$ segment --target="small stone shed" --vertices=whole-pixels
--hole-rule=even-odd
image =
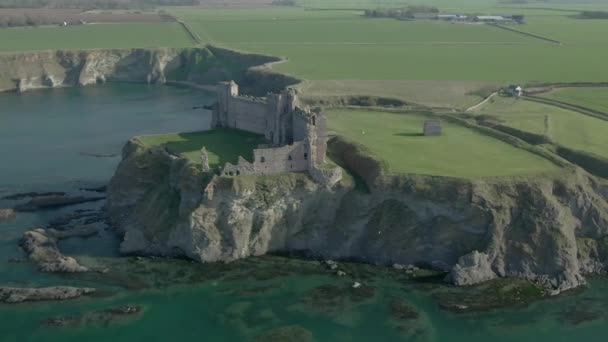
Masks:
[[[441,136],[442,134],[442,128],[441,121],[437,120],[425,120],[424,123],[423,132],[424,136]]]

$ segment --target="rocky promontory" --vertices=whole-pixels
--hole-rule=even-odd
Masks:
[[[80,265],[74,258],[62,255],[57,245],[58,240],[74,236],[88,236],[97,234],[97,229],[94,227],[84,227],[81,229],[77,229],[69,231],[58,231],[54,229],[35,229],[25,232],[20,243],[25,252],[29,255],[29,259],[38,265],[40,271],[45,272],[63,272],[67,273],[88,272],[88,268]]]
[[[124,147],[123,158],[108,188],[108,213],[111,221],[124,236],[121,247],[122,253],[187,257],[203,262],[228,261],[271,252],[297,252],[317,257],[337,259],[354,259],[383,264],[413,264],[432,267],[449,273],[447,279],[458,285],[469,285],[499,277],[517,277],[537,282],[555,290],[565,290],[585,283],[584,275],[604,271],[608,255],[608,196],[606,183],[575,167],[566,167],[559,173],[551,175],[470,180],[441,177],[385,174],[377,161],[363,153],[356,145],[337,137],[329,143],[330,154],[363,184],[357,187],[350,176],[330,188],[320,186],[304,173],[233,177],[205,176],[198,167],[187,160],[167,154],[163,149],[145,146],[135,138]]]

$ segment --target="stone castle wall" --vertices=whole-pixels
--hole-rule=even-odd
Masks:
[[[296,142],[295,144],[278,147],[258,148],[253,150],[254,162],[249,162],[243,158],[239,158],[238,165],[233,165],[228,162],[222,170],[222,176],[232,176],[254,174],[268,174],[284,172],[301,172],[309,169],[309,165],[308,160],[309,156],[309,152],[308,148],[304,142]]]
[[[212,128],[229,127],[263,135],[270,142],[270,146],[260,146],[253,150],[253,163],[240,157],[236,166],[227,162],[220,172],[222,176],[235,176],[253,174],[269,174],[287,172],[300,172],[307,171],[322,183],[333,183],[341,178],[341,173],[334,170],[323,170],[319,167],[325,163],[325,155],[327,151],[327,132],[325,116],[320,112],[314,112],[307,108],[300,108],[297,94],[292,90],[286,91],[280,94],[270,94],[264,99],[239,96],[239,89],[237,84],[233,82],[224,82],[219,85],[218,94],[218,101],[213,111]]]
[[[230,127],[247,131],[260,134],[266,134],[266,127],[267,107],[266,103],[252,99],[239,97],[234,97],[229,101],[227,119],[228,127]]]

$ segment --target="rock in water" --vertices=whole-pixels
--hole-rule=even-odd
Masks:
[[[255,339],[256,342],[308,342],[313,341],[313,334],[308,330],[300,326],[294,325],[292,326],[286,326],[270,330],[257,336]]]
[[[48,209],[57,208],[65,206],[89,202],[99,201],[106,198],[101,196],[97,197],[84,197],[80,196],[72,197],[51,195],[53,196],[45,196],[32,198],[29,202],[16,206],[14,210],[24,212],[41,210],[44,209]]]
[[[2,199],[11,200],[20,200],[28,198],[33,198],[51,196],[64,196],[67,194],[64,192],[46,192],[42,193],[34,192],[29,192],[25,193],[19,193],[3,197],[2,198]]]
[[[4,221],[5,220],[11,219],[16,217],[15,211],[12,209],[0,209],[0,222]]]
[[[93,288],[81,288],[65,286],[54,286],[56,287],[33,288],[22,288],[0,287],[0,302],[9,303],[19,303],[29,301],[60,300],[63,300],[75,298],[94,293],[97,290]]]
[[[42,272],[65,272],[69,273],[82,272],[90,271],[86,267],[79,265],[77,261],[73,258],[64,256],[59,250],[57,244],[58,237],[52,235],[54,230],[47,231],[41,228],[25,232],[21,240],[20,244],[24,250],[29,256],[30,260],[34,261]],[[63,238],[68,236],[62,235],[58,238]]]

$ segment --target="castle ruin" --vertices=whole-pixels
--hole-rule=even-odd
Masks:
[[[327,132],[325,115],[320,111],[314,111],[307,107],[301,107],[295,90],[289,89],[279,94],[270,94],[265,98],[257,98],[240,96],[238,86],[234,81],[220,83],[217,93],[217,102],[213,108],[211,128],[233,128],[263,135],[269,143],[253,150],[253,163],[241,157],[236,165],[227,162],[221,170],[220,174],[224,176],[234,176],[252,174],[269,174],[287,172],[299,172],[308,171],[315,179],[324,183],[334,183],[342,177],[339,168],[327,169],[322,168],[326,161],[327,143]]]

